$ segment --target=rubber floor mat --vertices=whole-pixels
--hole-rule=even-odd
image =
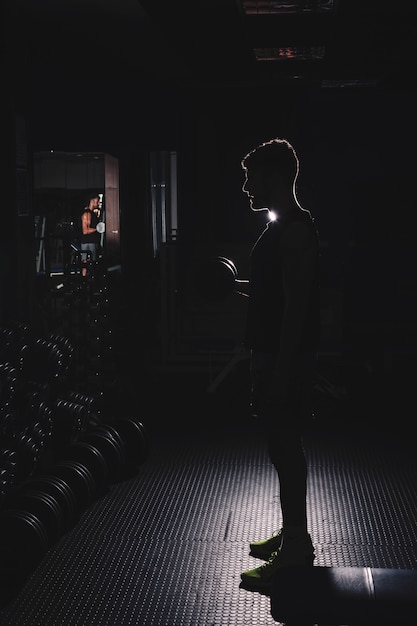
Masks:
[[[273,626],[269,597],[239,588],[240,572],[260,562],[249,555],[249,541],[266,537],[280,526],[278,482],[258,436],[246,432],[238,438],[231,433],[189,434],[182,432],[154,443],[148,459],[135,477],[111,487],[110,492],[87,509],[77,524],[53,546],[14,599],[0,613],[1,626],[259,626]],[[316,427],[306,434],[305,444],[309,467],[308,492],[309,525],[316,552],[316,565],[386,567],[412,569],[417,567],[417,465],[414,442],[375,438],[371,434]]]

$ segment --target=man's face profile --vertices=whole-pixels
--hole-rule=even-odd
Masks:
[[[268,192],[269,186],[268,182],[265,178],[264,173],[258,170],[254,171],[247,169],[245,172],[245,180],[242,189],[243,192],[247,194],[250,204],[250,208],[254,211],[264,210],[269,208],[269,196]]]

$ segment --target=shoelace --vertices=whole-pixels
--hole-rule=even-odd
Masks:
[[[261,565],[259,569],[262,571],[269,567],[273,563],[274,559],[278,556],[278,551],[273,551],[275,552],[272,552],[268,560]]]

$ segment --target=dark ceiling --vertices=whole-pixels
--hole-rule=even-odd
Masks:
[[[294,0],[147,0],[26,0],[5,0],[6,16],[10,18],[21,36],[26,38],[30,59],[34,64],[59,63],[67,71],[91,73],[96,76],[99,71],[144,79],[182,82],[205,85],[226,83],[287,84],[313,83],[327,89],[365,88],[378,89],[412,89],[417,59],[417,2],[409,0]]]
[[[193,73],[203,80],[272,82],[279,81],[292,82],[303,81],[318,83],[323,87],[374,86],[391,88],[410,83],[417,59],[416,45],[417,35],[417,3],[408,1],[364,0],[206,0],[194,4],[198,7],[191,11],[187,3],[158,0],[143,0],[142,5]]]

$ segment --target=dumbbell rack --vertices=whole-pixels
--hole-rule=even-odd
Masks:
[[[108,311],[109,306],[105,274],[83,276],[79,274],[74,274],[67,280],[63,297],[63,305],[66,310],[63,319],[63,334],[69,337],[74,349],[74,372],[75,382],[79,391],[88,390],[93,395],[99,394],[103,387],[104,367],[109,365],[109,359],[105,360],[106,352],[111,350],[111,329],[109,328]]]
[[[0,604],[7,603],[17,592],[51,546],[77,522],[82,514],[95,500],[104,496],[114,483],[133,477],[147,457],[149,446],[146,429],[140,417],[122,411],[112,414],[106,410],[105,391],[117,368],[113,349],[107,274],[96,264],[84,278],[80,271],[71,271],[65,278],[61,297],[64,310],[61,325],[45,337],[37,337],[27,325],[15,324],[0,329],[0,584]]]

